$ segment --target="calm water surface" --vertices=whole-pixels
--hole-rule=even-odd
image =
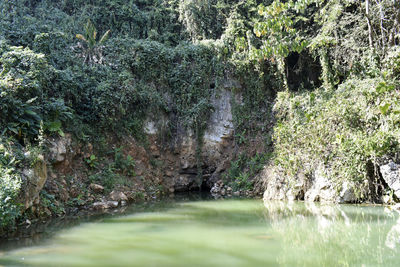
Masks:
[[[0,249],[0,266],[400,266],[400,221],[398,213],[383,207],[330,205],[272,202],[264,203],[260,200],[202,200],[198,201],[172,202],[155,204],[140,207],[132,205],[125,215],[106,216],[74,225],[57,229],[56,233],[32,242],[30,246],[15,247],[15,242],[4,243]]]

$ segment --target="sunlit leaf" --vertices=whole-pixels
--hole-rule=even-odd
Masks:
[[[385,115],[387,114],[389,109],[391,105],[388,103],[385,104],[381,106],[379,106],[379,108],[382,114]]]

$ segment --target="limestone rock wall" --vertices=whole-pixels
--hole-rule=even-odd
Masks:
[[[198,141],[194,133],[189,130],[179,129],[178,134],[174,140],[162,140],[163,131],[165,131],[169,122],[167,116],[162,116],[155,118],[149,118],[145,126],[144,130],[147,135],[147,144],[139,144],[131,135],[120,138],[108,136],[107,145],[112,150],[121,147],[125,156],[131,156],[135,163],[134,171],[135,175],[130,177],[132,186],[117,188],[118,192],[124,193],[131,202],[137,196],[150,197],[148,191],[162,191],[171,193],[181,191],[199,190],[201,188],[210,190],[220,178],[222,172],[228,168],[232,159],[236,152],[234,141],[234,128],[232,114],[232,98],[240,104],[240,95],[232,93],[234,87],[241,87],[237,81],[227,81],[224,88],[215,89],[211,99],[213,109],[203,136],[200,155],[198,152]],[[84,199],[88,202],[101,203],[107,203],[111,198],[98,191],[100,185],[94,184],[89,180],[89,175],[104,169],[107,165],[91,168],[87,163],[87,159],[94,155],[99,156],[96,145],[76,141],[69,133],[64,136],[52,137],[46,140],[46,150],[34,168],[24,170],[24,176],[27,182],[25,194],[22,198],[26,209],[39,202],[39,192],[44,188],[48,194],[55,196],[56,201],[63,203]],[[109,160],[113,161],[113,154]]]
[[[47,166],[45,161],[43,155],[38,155],[35,160],[32,166],[26,166],[22,171],[22,177],[23,185],[21,193],[19,197],[23,205],[23,211],[24,211],[31,207],[34,202],[38,200],[39,194],[45,184],[47,180]]]
[[[400,164],[397,164],[392,161],[391,161],[386,164],[381,165],[380,167],[380,171],[383,179],[391,190],[393,190],[395,196],[400,199]]]
[[[221,173],[228,167],[234,151],[234,128],[232,116],[232,99],[236,97],[236,101],[240,101],[240,98],[232,93],[231,86],[240,86],[235,82],[229,81],[224,88],[215,90],[211,100],[213,107],[213,111],[207,124],[208,125],[203,135],[200,158],[197,154],[198,143],[195,135],[193,131],[181,129],[172,146],[159,143],[157,143],[157,137],[162,130],[163,125],[167,123],[166,118],[161,118],[149,119],[145,126],[145,131],[152,141],[151,154],[165,164],[162,171],[164,184],[166,184],[170,192],[197,190],[203,186],[210,189],[219,178]],[[198,174],[201,168],[202,174],[199,178]]]
[[[275,166],[265,166],[263,170],[259,175],[258,179],[264,181],[265,192],[264,193],[264,201],[273,200],[304,200],[308,202],[314,202],[318,201],[322,202],[353,203],[358,200],[354,190],[355,185],[348,182],[341,183],[341,188],[338,188],[329,178],[329,170],[321,164],[312,172],[312,174],[307,176],[302,173],[298,173],[295,177],[288,177],[284,175],[284,172]],[[367,188],[360,188],[366,192]]]

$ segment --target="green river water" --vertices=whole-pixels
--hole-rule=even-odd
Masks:
[[[35,239],[26,239],[23,244],[15,241],[3,242],[0,248],[0,266],[400,266],[400,221],[398,213],[380,206],[326,205],[297,202],[293,203],[273,202],[264,203],[260,200],[229,199],[225,200],[171,201],[129,207],[123,214],[103,216],[84,221],[76,222],[71,225],[48,226],[49,234],[43,233]]]

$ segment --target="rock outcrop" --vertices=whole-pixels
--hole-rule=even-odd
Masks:
[[[44,186],[47,180],[47,166],[45,161],[43,155],[38,155],[35,159],[32,167],[27,167],[22,170],[22,177],[23,187],[20,196],[21,201],[23,204],[23,209],[24,211],[32,206],[34,202],[38,199],[40,192]]]
[[[163,180],[171,192],[199,190],[203,185],[210,189],[220,179],[220,175],[228,166],[232,155],[234,144],[233,136],[234,128],[232,116],[232,99],[240,103],[240,97],[232,92],[232,88],[240,87],[239,83],[235,81],[227,81],[224,89],[216,90],[211,98],[212,110],[207,126],[202,137],[201,146],[201,154],[198,153],[198,141],[194,132],[190,130],[179,129],[175,141],[166,146],[156,141],[158,136],[169,122],[165,117],[155,119],[149,119],[145,124],[144,130],[153,144],[150,148],[152,157],[164,163],[165,167],[162,171],[164,174]],[[202,169],[202,177],[198,176],[198,169]],[[202,166],[198,166],[200,162]]]
[[[63,137],[55,137],[48,140],[48,145],[47,145],[49,152],[47,156],[47,160],[52,164],[56,163],[60,163],[66,160],[67,152],[71,145],[71,137],[68,133]]]
[[[400,164],[397,164],[392,161],[384,165],[381,165],[380,168],[379,168],[383,179],[389,187],[392,191],[393,189],[394,195],[398,198],[400,198]]]
[[[265,190],[263,198],[265,200],[283,200],[287,199],[287,195],[289,188],[289,186],[286,180],[284,175],[281,175],[281,172],[276,168],[272,168],[268,166],[266,166],[259,175],[259,180],[263,180],[264,181],[266,190]]]
[[[352,185],[348,182],[343,182],[339,190],[329,178],[329,170],[322,165],[319,165],[311,175],[307,176],[302,173],[298,173],[294,179],[289,179],[277,167],[266,166],[260,174],[258,178],[264,181],[264,185],[266,189],[264,193],[264,201],[273,200],[304,200],[308,202],[314,202],[318,201],[323,202],[352,203],[356,202],[357,198],[354,192],[354,185]]]
[[[109,198],[113,201],[118,201],[116,202],[121,203],[123,201],[127,202],[128,201],[128,197],[122,192],[120,191],[114,190],[110,193]]]
[[[133,164],[132,170],[124,170],[112,167],[123,176],[128,173],[128,183],[115,184],[110,195],[104,196],[110,185],[103,184],[101,179],[95,175],[88,176],[92,171],[99,170],[107,164],[107,159],[100,161],[98,157],[96,145],[88,143],[84,144],[75,141],[70,134],[48,138],[45,143],[47,148],[45,157],[38,161],[38,168],[23,170],[27,186],[26,195],[21,197],[25,203],[25,209],[31,207],[42,189],[61,203],[75,203],[77,207],[82,208],[89,204],[94,210],[102,210],[125,205],[129,202],[138,199],[147,199],[152,198],[162,190],[167,193],[205,189],[209,190],[221,179],[221,175],[230,165],[232,159],[236,152],[234,144],[234,130],[232,110],[232,103],[241,104],[240,95],[233,90],[241,87],[239,82],[232,80],[227,80],[223,88],[214,89],[210,101],[212,107],[210,116],[200,142],[193,131],[185,128],[178,122],[176,132],[167,140],[163,140],[171,122],[167,115],[150,118],[145,122],[144,129],[147,139],[147,145],[143,146],[131,136],[118,137],[112,136],[106,136],[110,151],[116,151],[125,157],[129,156]],[[219,184],[217,195],[226,196],[236,195],[228,185]],[[97,161],[91,166],[87,161],[94,155]],[[250,192],[244,191],[238,194],[249,196]],[[113,159],[109,158],[111,165]]]

